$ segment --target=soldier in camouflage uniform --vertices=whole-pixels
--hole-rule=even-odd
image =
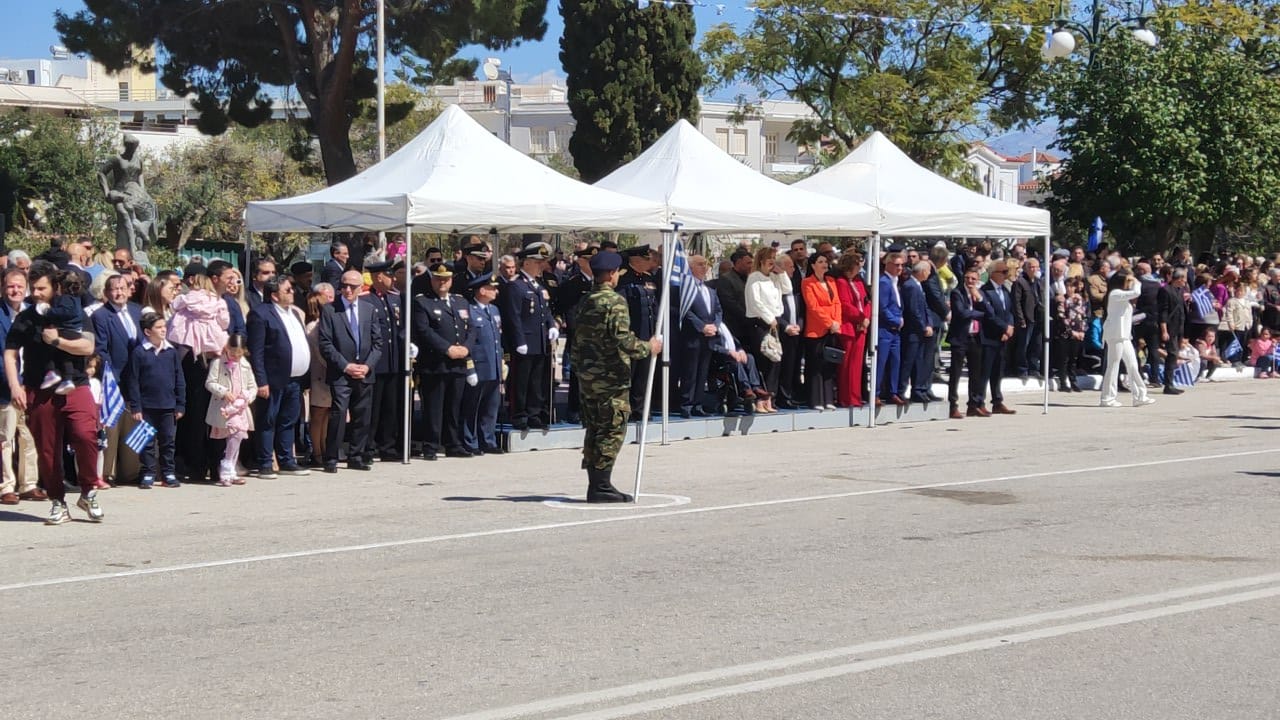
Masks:
[[[634,498],[617,490],[611,483],[613,465],[624,440],[630,407],[629,397],[632,375],[632,361],[646,359],[661,352],[662,342],[658,335],[642,342],[631,330],[627,303],[615,290],[622,259],[616,252],[599,252],[591,257],[589,265],[594,278],[593,290],[578,303],[572,362],[580,377],[581,416],[585,430],[583,467],[588,471],[589,483],[587,498],[588,503],[630,502]]]

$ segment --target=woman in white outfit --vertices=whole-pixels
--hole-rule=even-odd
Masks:
[[[1135,278],[1128,271],[1121,270],[1113,274],[1107,282],[1107,288],[1102,338],[1106,348],[1107,363],[1104,376],[1100,404],[1105,407],[1118,407],[1122,404],[1116,401],[1119,365],[1123,361],[1130,380],[1129,385],[1135,406],[1153,404],[1154,400],[1148,397],[1146,383],[1142,382],[1138,363],[1132,341],[1133,301],[1140,295],[1140,289]]]

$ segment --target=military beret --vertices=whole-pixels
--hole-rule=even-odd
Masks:
[[[551,256],[551,246],[544,242],[534,242],[517,253],[517,257],[524,259],[530,259],[549,260]]]
[[[622,256],[627,258],[636,257],[649,257],[652,251],[651,247],[647,244],[643,245],[639,245],[622,251]]]
[[[589,258],[589,266],[593,273],[597,273],[611,271],[619,269],[622,263],[622,256],[614,252],[599,252]]]
[[[449,266],[443,263],[434,263],[429,270],[429,274],[434,278],[439,278],[441,279],[453,277],[453,273]]]
[[[496,287],[500,286],[501,282],[499,275],[496,273],[482,275],[473,280],[469,283],[468,288],[475,289],[485,286],[489,286]]]

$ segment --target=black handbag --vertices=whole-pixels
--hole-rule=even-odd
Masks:
[[[838,335],[832,333],[823,349],[823,358],[825,362],[835,365],[843,363],[846,353],[838,344],[838,340],[833,340],[830,338],[838,338]]]

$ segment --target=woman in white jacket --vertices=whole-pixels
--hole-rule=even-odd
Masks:
[[[1136,280],[1127,270],[1116,271],[1108,280],[1104,306],[1105,310],[1102,336],[1106,350],[1107,363],[1104,376],[1100,404],[1105,407],[1120,407],[1121,403],[1116,401],[1119,365],[1124,362],[1128,376],[1134,406],[1154,404],[1154,400],[1148,397],[1146,385],[1142,380],[1132,340],[1133,302],[1141,293]]]
[[[757,251],[755,257],[755,271],[748,277],[745,287],[745,308],[751,334],[745,343],[756,360],[756,364],[769,396],[758,403],[758,409],[764,412],[776,412],[772,397],[777,393],[781,365],[780,360],[767,358],[761,351],[761,344],[767,336],[777,333],[777,321],[784,311],[781,290],[771,277],[776,257],[776,248],[766,247]]]

